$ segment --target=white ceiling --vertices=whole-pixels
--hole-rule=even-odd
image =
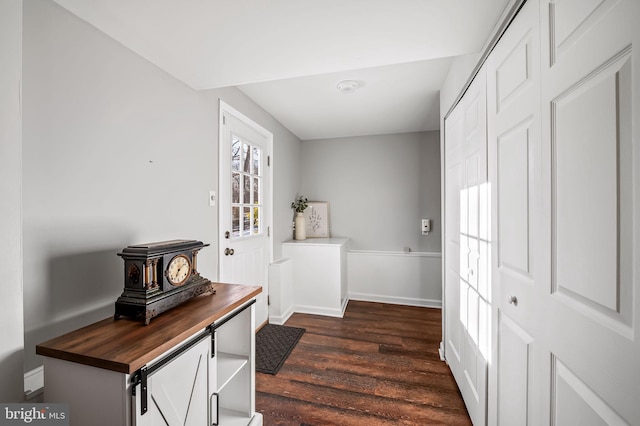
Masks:
[[[197,90],[237,86],[301,139],[310,139],[432,130],[439,128],[438,93],[453,56],[479,52],[509,0],[53,0],[191,87]],[[345,79],[360,81],[362,87],[354,93],[346,95],[337,92],[336,83]]]

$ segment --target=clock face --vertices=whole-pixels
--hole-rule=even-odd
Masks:
[[[180,286],[184,284],[190,276],[191,272],[191,263],[188,257],[183,255],[176,256],[170,261],[166,270],[166,274],[167,278],[172,285],[176,286]]]

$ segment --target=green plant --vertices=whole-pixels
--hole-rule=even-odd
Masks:
[[[308,200],[307,198],[300,195],[296,196],[295,201],[291,203],[291,208],[295,210],[296,213],[304,212],[304,211],[308,206]]]

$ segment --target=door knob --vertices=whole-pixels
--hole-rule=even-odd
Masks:
[[[234,255],[234,249],[230,249],[230,255]]]
[[[516,296],[510,295],[508,301],[509,299],[509,304],[514,304],[512,305],[517,306],[518,302],[518,300]]]
[[[225,247],[224,254],[227,255],[233,255],[234,253],[234,249],[226,248]]]

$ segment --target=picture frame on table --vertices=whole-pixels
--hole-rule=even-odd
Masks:
[[[306,234],[306,238],[330,238],[329,217],[329,203],[324,201],[309,201],[308,206],[304,211]]]

